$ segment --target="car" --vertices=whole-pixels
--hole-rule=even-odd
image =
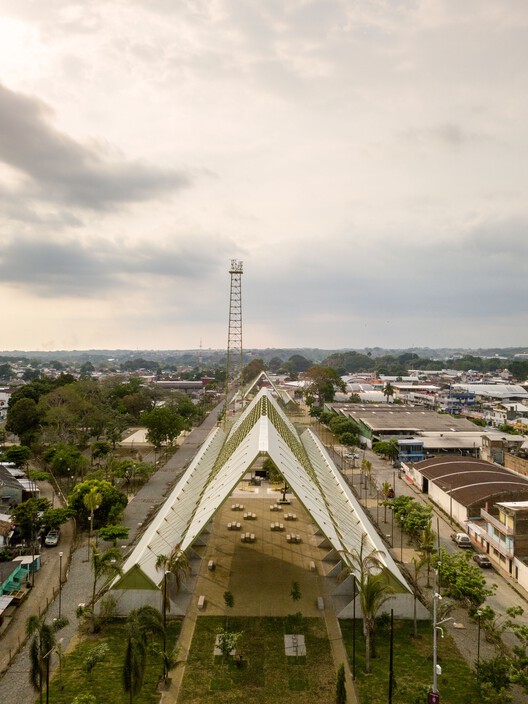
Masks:
[[[456,543],[458,547],[465,548],[471,548],[472,546],[471,540],[469,536],[465,533],[461,532],[451,534],[451,539]]]
[[[60,530],[50,530],[46,536],[44,543],[46,547],[52,547],[57,545],[59,541],[60,537]]]
[[[355,453],[345,453],[344,457],[346,458],[353,459],[359,459],[359,455]]]
[[[479,567],[484,568],[489,568],[493,567],[491,561],[487,555],[481,554],[475,554],[474,556],[473,554],[473,559],[477,564]]]

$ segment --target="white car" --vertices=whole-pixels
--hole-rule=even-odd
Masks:
[[[50,547],[56,546],[58,544],[60,537],[60,530],[50,530],[47,535],[44,542],[45,546]]]

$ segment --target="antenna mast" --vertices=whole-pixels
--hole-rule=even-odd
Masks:
[[[243,270],[243,262],[233,258],[229,271],[231,279],[230,288],[230,297],[229,320],[226,371],[226,404],[228,399],[229,386],[241,376],[243,364],[242,333],[242,304],[241,281]]]

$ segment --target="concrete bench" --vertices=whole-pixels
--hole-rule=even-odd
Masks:
[[[204,609],[205,605],[205,596],[201,594],[198,600],[198,604],[197,605],[200,610]]]
[[[210,571],[214,571],[215,569],[215,564],[214,560],[209,560],[208,565],[208,570]]]
[[[316,566],[314,561],[310,561],[309,565],[311,573],[316,571]]]
[[[287,542],[291,542],[292,536],[289,534],[286,535]]]
[[[324,610],[325,606],[323,597],[319,596],[317,599],[317,608],[320,610]]]

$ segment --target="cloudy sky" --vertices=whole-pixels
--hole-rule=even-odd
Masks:
[[[528,344],[528,2],[522,0],[87,0],[0,1],[0,349],[171,348],[226,347],[231,258],[242,260],[244,347],[503,346]]]

